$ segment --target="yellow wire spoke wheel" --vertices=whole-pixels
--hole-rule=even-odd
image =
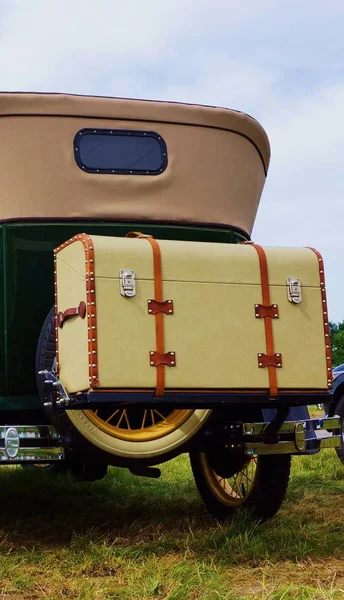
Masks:
[[[213,495],[218,501],[227,506],[237,507],[245,503],[254,488],[257,469],[257,457],[248,457],[240,470],[229,478],[222,477],[215,472],[211,467],[207,459],[206,454],[200,454],[200,462],[204,477]]]
[[[168,457],[175,454],[177,449],[181,451],[183,447],[196,433],[202,426],[212,411],[208,409],[198,409],[194,410],[184,409],[172,410],[160,405],[148,408],[136,406],[128,407],[103,407],[97,410],[74,410],[66,411],[70,420],[79,432],[90,442],[105,452],[125,459],[136,460],[149,460],[152,464],[160,462]]]
[[[197,488],[208,511],[217,519],[221,521],[231,518],[244,507],[249,509],[249,517],[260,521],[270,518],[277,512],[285,496],[288,484],[290,472],[291,457],[287,454],[250,456],[226,453],[225,447],[218,446],[214,455],[214,447],[209,454],[195,451],[190,452],[191,465]]]
[[[194,411],[192,410],[167,410],[160,406],[156,408],[145,408],[137,407],[124,409],[120,408],[115,409],[86,410],[85,413],[89,420],[101,430],[109,435],[120,439],[134,442],[139,441],[149,441],[161,438],[167,435],[184,424]]]

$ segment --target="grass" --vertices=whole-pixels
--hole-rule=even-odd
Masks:
[[[112,468],[103,482],[76,484],[66,476],[2,467],[0,478],[0,600],[74,600],[150,599],[183,600],[335,600],[344,598],[344,565],[342,561],[344,533],[344,467],[331,450],[309,457],[293,458],[292,478],[285,503],[273,520],[263,524],[252,524],[243,512],[234,522],[221,526],[206,514],[194,485],[187,457],[182,456],[162,466],[162,479],[154,480],[135,477],[125,470]]]

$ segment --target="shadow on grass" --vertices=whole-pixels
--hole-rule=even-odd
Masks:
[[[344,533],[344,476],[334,481],[330,471],[338,468],[335,462],[330,469],[321,468],[316,472],[311,468],[297,466],[289,488],[287,499],[277,516],[271,521],[260,524],[252,523],[244,511],[233,521],[221,526],[207,515],[196,490],[186,457],[180,457],[163,466],[163,477],[157,481],[134,477],[126,470],[113,468],[103,481],[92,483],[75,483],[69,476],[40,472],[25,471],[20,468],[4,468],[1,472],[0,552],[40,549],[73,548],[77,551],[88,551],[90,545],[104,544],[118,548],[130,558],[181,552],[212,560],[219,564],[261,564],[264,560],[273,562],[283,560],[298,561],[305,557],[320,558],[341,556]],[[316,458],[313,464],[316,470]]]

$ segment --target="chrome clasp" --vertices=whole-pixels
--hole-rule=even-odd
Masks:
[[[287,288],[288,300],[293,303],[299,304],[302,300],[301,287],[301,280],[297,278],[287,278]]]
[[[122,296],[131,297],[136,296],[136,289],[135,272],[131,270],[127,269],[122,269],[124,270],[120,270],[120,291]]]

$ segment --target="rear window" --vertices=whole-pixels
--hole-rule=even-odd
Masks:
[[[75,159],[79,167],[83,170],[90,173],[153,175],[158,175],[166,169],[167,163],[167,152],[166,145],[161,136],[154,132],[149,132],[130,130],[84,129],[77,133],[74,139],[74,149]]]

